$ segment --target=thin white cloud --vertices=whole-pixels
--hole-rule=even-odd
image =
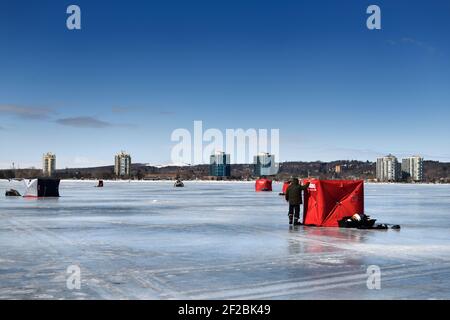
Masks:
[[[111,110],[114,113],[122,114],[123,113],[128,113],[134,110],[134,109],[129,107],[125,107],[115,106],[116,107],[112,107]]]
[[[160,111],[159,114],[161,115],[168,116],[175,115],[176,113],[172,111]]]
[[[71,161],[69,161],[70,167],[80,168],[85,167],[98,167],[103,166],[112,165],[113,159],[109,162],[108,162],[101,160],[93,159],[88,157],[82,156],[77,156]]]
[[[386,42],[391,45],[395,45],[398,43],[396,41],[392,40],[387,40]]]
[[[426,43],[413,38],[412,38],[405,37],[400,40],[404,43],[414,45],[418,47],[422,48],[432,53],[436,52],[436,48]]]
[[[116,106],[111,108],[112,113],[118,114],[122,114],[135,112],[143,110],[143,108],[131,107],[126,107]],[[164,110],[152,109],[146,108],[155,115],[166,116],[172,116],[176,114],[176,112],[169,110]]]
[[[393,46],[402,44],[405,45],[411,45],[422,49],[427,51],[432,54],[436,53],[438,49],[429,44],[411,37],[404,37],[398,40],[394,40],[390,39],[385,42]]]
[[[4,114],[11,115],[24,119],[35,119],[33,120],[48,119],[53,112],[54,114],[54,110],[47,108],[42,108],[22,106],[5,104],[6,105],[0,105],[0,114]]]
[[[74,117],[58,119],[55,122],[62,125],[80,128],[104,128],[114,126],[111,123],[97,119],[93,117],[90,117],[83,116],[79,117]]]

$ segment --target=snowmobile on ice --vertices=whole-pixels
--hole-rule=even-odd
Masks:
[[[184,187],[184,183],[179,179],[178,178],[174,184],[174,187]]]
[[[5,193],[5,196],[14,197],[20,197],[21,195],[18,191],[14,189],[9,189],[11,190],[7,190]]]

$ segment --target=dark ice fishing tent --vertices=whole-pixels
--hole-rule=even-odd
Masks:
[[[40,179],[25,180],[26,190],[24,197],[59,197],[59,189],[60,179],[50,179],[38,178]]]
[[[256,180],[255,186],[255,190],[258,192],[263,191],[272,191],[272,180],[266,179],[267,178],[263,178]]]
[[[306,179],[302,183],[310,182],[308,189],[304,195],[304,214],[303,219],[305,225],[312,225],[326,227],[338,227],[338,221],[347,216],[351,216],[357,213],[364,213],[364,185],[363,180],[318,180],[314,179],[310,180]]]

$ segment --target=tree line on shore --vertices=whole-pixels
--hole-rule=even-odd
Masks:
[[[277,175],[272,177],[275,180],[286,180],[293,176],[298,177],[314,177],[322,179],[355,179],[374,180],[376,175],[376,165],[374,162],[353,160],[351,161],[341,161],[323,162],[319,161],[311,162],[284,162],[280,164],[280,169]],[[156,167],[137,163],[132,165],[131,176],[121,177],[122,179],[145,180],[162,180],[179,178],[183,180],[206,179],[215,179],[209,176],[209,165],[182,166],[176,166]],[[105,166],[103,167],[81,168],[69,168],[56,170],[54,177],[62,179],[102,179],[106,180],[119,179],[114,173],[114,166]],[[424,162],[424,182],[443,183],[450,183],[450,163],[446,163],[428,160]],[[0,170],[0,179],[27,179],[36,178],[42,176],[42,170],[38,169],[8,169],[4,170]],[[231,176],[227,179],[236,180],[252,180],[256,178],[253,173],[254,168],[253,164],[233,164],[231,167]]]

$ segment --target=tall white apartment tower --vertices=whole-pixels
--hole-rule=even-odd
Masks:
[[[423,180],[423,158],[419,156],[412,156],[401,160],[403,161],[401,166],[402,172],[406,177],[411,179],[412,181],[419,182]]]
[[[129,176],[131,172],[131,156],[123,151],[122,151],[116,155],[115,156],[115,165],[114,172],[116,176]]]
[[[388,155],[377,159],[376,170],[376,176],[378,181],[385,182],[394,182],[399,180],[401,176],[401,168],[399,163],[396,157],[390,154]]]
[[[55,172],[56,168],[56,155],[53,154],[49,152],[43,155],[43,175],[49,177],[53,176]]]

